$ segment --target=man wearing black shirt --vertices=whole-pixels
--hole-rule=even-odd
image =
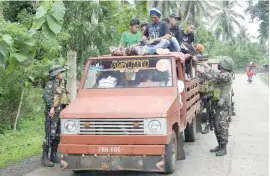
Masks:
[[[194,33],[194,28],[195,28],[193,24],[190,24],[187,28],[186,30],[182,30],[181,33],[182,31],[183,43],[189,44],[193,44],[194,42],[194,36],[193,31]]]
[[[169,40],[170,36],[169,25],[165,22],[160,20],[161,13],[159,9],[155,8],[153,8],[150,10],[150,14],[152,22],[153,23],[148,24],[144,33],[145,38],[149,39],[147,43],[147,48],[150,54],[155,54],[157,48],[161,48],[164,49],[168,47],[169,43],[168,38]]]
[[[182,40],[182,35],[180,29],[176,24],[177,24],[177,22],[181,20],[181,16],[180,18],[179,16],[175,14],[171,14],[169,18],[162,19],[164,20],[162,21],[166,21],[169,25],[170,30],[171,38],[169,39],[170,43],[168,47],[170,51],[175,51],[179,52],[181,50],[180,47],[181,44],[183,39]]]

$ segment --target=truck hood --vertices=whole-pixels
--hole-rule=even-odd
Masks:
[[[169,110],[172,105],[175,101],[177,97],[175,96],[110,96],[102,97],[98,96],[98,97],[77,98],[68,106],[61,112],[61,118],[126,118],[128,117],[133,118],[162,117],[166,117]]]

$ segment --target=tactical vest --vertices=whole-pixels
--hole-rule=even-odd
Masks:
[[[68,105],[70,102],[69,93],[65,87],[65,81],[60,81],[62,82],[56,82],[54,89],[54,107],[57,107],[61,105]]]
[[[220,82],[219,87],[221,90],[221,98],[225,100],[225,104],[226,102],[229,107],[230,105],[230,101],[232,86],[232,81],[229,83],[221,83]]]

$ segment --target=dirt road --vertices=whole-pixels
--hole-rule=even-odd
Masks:
[[[235,95],[234,100],[235,102],[236,116],[232,118],[232,122],[230,124],[230,135],[228,147],[228,155],[223,157],[217,157],[213,154],[209,152],[209,149],[216,146],[215,138],[213,133],[204,135],[197,133],[197,141],[193,143],[185,143],[185,150],[187,159],[182,161],[178,161],[177,166],[177,171],[172,175],[179,176],[208,176],[212,175],[225,176],[269,176],[268,166],[269,164],[268,158],[269,154],[269,133],[268,129],[269,121],[269,100],[268,102],[269,92],[268,87],[255,77],[253,83],[249,84],[246,80],[246,76],[242,75],[237,75],[234,85]],[[108,172],[89,172],[81,174],[74,174],[71,172],[67,172],[59,171],[59,166],[52,168],[39,168],[25,175],[26,176],[74,176],[78,175],[85,176],[149,176],[161,175],[154,173],[121,172],[106,173]]]

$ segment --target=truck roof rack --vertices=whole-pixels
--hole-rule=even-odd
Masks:
[[[128,58],[132,59],[141,58],[162,58],[166,57],[166,58],[170,57],[174,57],[174,55],[169,54],[167,55],[146,55],[142,56],[138,55],[130,56],[119,56],[105,55],[96,57],[88,58],[88,60],[104,59],[113,59],[118,58],[116,59],[120,59],[124,58],[122,59]]]

